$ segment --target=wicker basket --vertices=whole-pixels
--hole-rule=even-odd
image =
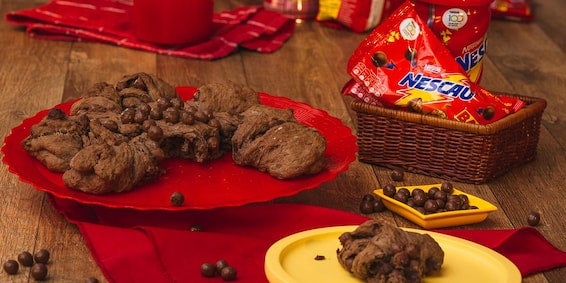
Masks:
[[[479,184],[493,179],[535,158],[539,137],[541,118],[547,103],[544,99],[506,94],[523,100],[528,105],[519,111],[489,125],[479,125],[448,120],[425,115],[395,110],[356,101],[352,102],[352,108],[357,112],[358,142],[359,149],[358,156],[359,161],[392,168],[402,168],[407,171],[455,181]]]

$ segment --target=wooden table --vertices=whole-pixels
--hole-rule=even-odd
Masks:
[[[349,107],[350,99],[339,94],[341,87],[350,78],[346,71],[346,64],[353,51],[366,35],[328,28],[313,22],[298,23],[294,35],[274,54],[263,54],[243,50],[225,58],[212,61],[193,60],[160,55],[103,44],[39,40],[29,37],[22,29],[13,27],[2,21],[0,25],[0,106],[0,135],[2,139],[25,118],[59,103],[79,97],[84,90],[97,81],[115,82],[124,75],[141,71],[156,74],[172,85],[198,85],[229,80],[250,86],[256,90],[301,101],[327,111],[355,131],[355,114]],[[544,113],[537,159],[487,184],[476,185],[456,183],[457,187],[494,203],[500,209],[480,224],[457,227],[461,229],[497,229],[527,226],[527,216],[532,209],[541,213],[541,223],[536,228],[560,249],[566,250],[566,233],[564,180],[566,175],[566,102],[564,98],[566,82],[566,18],[563,14],[566,4],[560,0],[535,1],[536,20],[529,24],[494,20],[490,26],[488,51],[482,85],[488,89],[545,98],[549,105]],[[45,194],[22,182],[2,165],[0,171],[0,258],[3,262],[26,250],[49,249],[57,262],[50,267],[50,282],[80,282],[91,276],[103,279],[103,275],[91,256],[76,226],[69,223],[49,205]],[[354,161],[346,172],[314,189],[274,201],[310,204],[359,213],[358,206],[362,195],[390,182],[391,170]],[[47,0],[0,0],[0,13],[39,6]],[[562,282],[566,276],[566,267],[526,277],[524,282]],[[437,183],[438,179],[416,174],[406,174],[402,185]],[[216,10],[226,10],[241,5],[262,4],[259,0],[217,1]],[[390,212],[384,212],[378,217],[385,217],[400,226],[416,228],[414,224]],[[28,275],[8,276],[3,270],[0,274],[0,282],[28,282]]]

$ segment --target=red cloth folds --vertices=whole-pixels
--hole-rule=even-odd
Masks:
[[[163,265],[155,246],[148,238],[147,234],[141,229],[115,227],[84,222],[76,222],[93,257],[101,269],[102,272],[109,282],[173,282],[169,273]]]
[[[297,204],[268,204],[223,208],[209,210],[171,211],[141,211],[82,205],[70,200],[64,200],[51,197],[52,203],[70,221],[77,224],[95,259],[110,282],[180,282],[184,279],[200,279],[200,265],[205,262],[214,262],[220,259],[225,259],[238,269],[238,282],[267,282],[263,267],[265,253],[270,246],[281,238],[305,230],[338,225],[358,225],[369,219],[365,216],[327,208]],[[531,227],[525,227],[518,229],[496,230],[435,230],[433,231],[462,238],[485,246],[498,252],[513,262],[524,276],[558,267],[566,266],[566,252],[559,250],[546,240],[539,231]],[[196,225],[201,226],[202,232],[190,231],[190,227]]]
[[[54,200],[53,204],[72,222],[77,224],[95,260],[99,265],[109,282],[201,282],[200,267],[203,262],[214,263],[218,260],[223,259],[236,268],[238,273],[238,282],[268,282],[264,272],[264,257],[269,247],[278,240],[292,234],[309,229],[341,225],[357,225],[368,219],[362,216],[332,209],[296,204],[258,205],[202,211],[165,212],[116,210],[108,208],[77,205],[68,210],[66,201]],[[93,220],[93,215],[99,215],[101,224],[84,221],[88,219]],[[200,232],[190,231],[190,227],[196,224],[202,228]],[[152,226],[159,222],[163,223],[161,227]]]
[[[224,57],[238,50],[240,47],[264,53],[275,52],[292,35],[295,21],[281,14],[267,10],[260,6],[242,6],[229,11],[222,11],[214,15],[215,33],[210,40],[194,45],[173,47],[156,45],[138,40],[134,35],[135,28],[132,21],[132,1],[100,0],[86,0],[80,1],[54,0],[42,6],[30,9],[10,12],[5,15],[6,21],[11,24],[26,27],[26,31],[33,37],[45,39],[100,42],[162,54],[190,58],[210,60]]]
[[[492,249],[505,256],[517,266],[523,276],[529,275],[558,267],[566,266],[566,252],[559,250],[546,240],[542,234],[537,229],[530,227],[524,227],[519,229],[497,230],[439,230],[438,232],[469,240],[485,246]]]

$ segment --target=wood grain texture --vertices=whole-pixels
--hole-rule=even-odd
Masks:
[[[139,72],[153,73],[173,85],[199,86],[208,83],[230,81],[250,86],[255,90],[304,102],[328,112],[356,132],[356,114],[349,106],[351,99],[340,94],[340,90],[349,77],[345,68],[350,56],[367,34],[358,34],[345,30],[330,29],[315,22],[298,23],[293,35],[279,50],[269,55],[243,49],[227,57],[210,61],[187,59],[162,55],[105,44],[40,40],[28,36],[24,30],[0,21],[0,95],[4,101],[0,105],[0,140],[25,118],[59,103],[77,98],[96,82],[114,82],[124,75]],[[480,224],[461,226],[454,229],[502,229],[526,226],[528,213],[533,210],[541,212],[541,223],[537,228],[558,248],[566,251],[566,225],[563,187],[566,174],[566,105],[564,88],[566,84],[566,21],[562,14],[566,6],[566,2],[559,0],[534,0],[535,21],[528,23],[492,20],[482,85],[488,89],[544,98],[549,102],[543,119],[536,159],[488,183],[477,185],[456,183],[457,188],[488,200],[500,208]],[[84,282],[86,278],[93,276],[104,282],[104,276],[92,257],[77,227],[64,219],[50,204],[45,194],[22,182],[2,164],[0,172],[0,261],[15,258],[22,250],[33,252],[46,247],[52,254],[48,282]],[[360,201],[363,195],[388,184],[405,185],[438,183],[442,180],[422,175],[406,173],[403,182],[391,181],[391,169],[354,161],[346,172],[314,189],[271,201],[275,203],[299,203],[323,206],[358,213]],[[0,13],[35,7],[48,2],[44,0],[0,0]],[[565,267],[523,278],[525,282],[562,282],[566,275]],[[261,5],[261,0],[216,1],[216,11],[231,9],[243,5]],[[369,215],[385,218],[403,227],[419,228],[414,224],[390,211]],[[14,277],[0,270],[0,282],[32,282],[27,271],[23,270]]]

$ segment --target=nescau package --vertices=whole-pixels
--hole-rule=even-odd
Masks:
[[[353,79],[345,85],[343,92],[365,102],[388,107],[416,112],[468,123],[481,124],[489,124],[519,110],[524,106],[524,102],[515,98],[496,96],[470,80],[465,71],[439,39],[434,34],[417,14],[411,1],[407,1],[386,20],[374,29],[360,44],[349,59],[347,70]]]

